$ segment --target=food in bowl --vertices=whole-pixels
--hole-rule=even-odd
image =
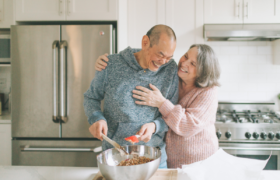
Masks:
[[[124,160],[119,163],[118,166],[129,166],[143,164],[153,161],[155,159],[151,159],[143,156],[141,157],[132,157],[134,158]]]

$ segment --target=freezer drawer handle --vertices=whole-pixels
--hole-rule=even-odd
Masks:
[[[58,147],[32,147],[28,145],[24,145],[26,146],[21,146],[21,151],[43,151],[60,152],[99,152],[103,150],[99,147],[91,148],[74,148]]]
[[[67,47],[68,45],[66,41],[61,41],[59,47],[60,45],[60,89],[60,112],[59,110],[61,122],[66,123],[67,121],[67,93],[66,89],[67,85]]]
[[[265,151],[279,151],[280,149],[280,148],[253,148],[239,147],[221,147],[221,146],[219,147],[225,150],[250,150]]]
[[[58,67],[57,52],[58,54],[59,41],[57,40],[55,41],[54,41],[52,45],[53,59],[53,118],[53,122],[58,123],[60,122],[60,120],[58,116],[58,95],[57,97],[58,89]]]

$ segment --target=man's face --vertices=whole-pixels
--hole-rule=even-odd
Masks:
[[[153,71],[157,71],[159,68],[161,66],[167,63],[171,59],[172,59],[176,46],[176,41],[170,40],[170,39],[166,34],[162,34],[160,37],[158,44],[154,44],[151,48],[149,43],[145,49],[145,61],[146,59],[145,65],[149,70]]]

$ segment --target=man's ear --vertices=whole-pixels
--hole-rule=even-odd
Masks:
[[[142,50],[145,50],[149,48],[150,46],[150,40],[148,36],[146,35],[144,35],[142,39]]]

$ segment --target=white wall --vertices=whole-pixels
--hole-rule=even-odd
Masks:
[[[272,55],[272,51],[271,42],[267,41],[261,42],[206,42],[206,44],[210,45],[214,50],[218,56],[222,72],[220,81],[222,85],[219,92],[219,101],[272,101],[277,102],[277,96],[280,92],[280,65],[273,64]]]
[[[163,1],[159,0],[148,1],[126,0],[121,0],[127,2],[128,11],[127,14],[127,30],[124,35],[128,39],[124,39],[127,45],[136,48],[141,48],[141,40],[146,31],[154,25],[161,23],[168,25],[173,28],[177,36],[177,47],[174,54],[175,61],[178,62],[180,58],[189,48],[191,44],[198,43],[205,43],[210,45],[218,55],[222,71],[220,81],[222,86],[219,89],[219,101],[237,101],[241,102],[252,101],[257,102],[272,101],[278,103],[277,96],[280,92],[280,65],[274,65],[272,62],[272,42],[205,42],[203,38],[204,10],[203,0],[167,0]],[[280,110],[280,105],[278,109]]]
[[[230,101],[249,102],[247,101],[256,102],[260,101],[263,102],[276,102],[275,110],[280,110],[280,105],[277,96],[280,92],[280,65],[273,64],[272,55],[272,43],[268,41],[255,42],[251,41],[245,42],[231,42],[227,41],[221,42],[207,42],[202,39],[203,34],[202,29],[204,23],[203,14],[204,9],[203,4],[203,0],[196,0],[196,17],[195,15],[196,23],[196,43],[204,43],[210,45],[216,53],[219,59],[221,70],[221,76],[220,80],[221,86],[219,89],[219,101]]]

